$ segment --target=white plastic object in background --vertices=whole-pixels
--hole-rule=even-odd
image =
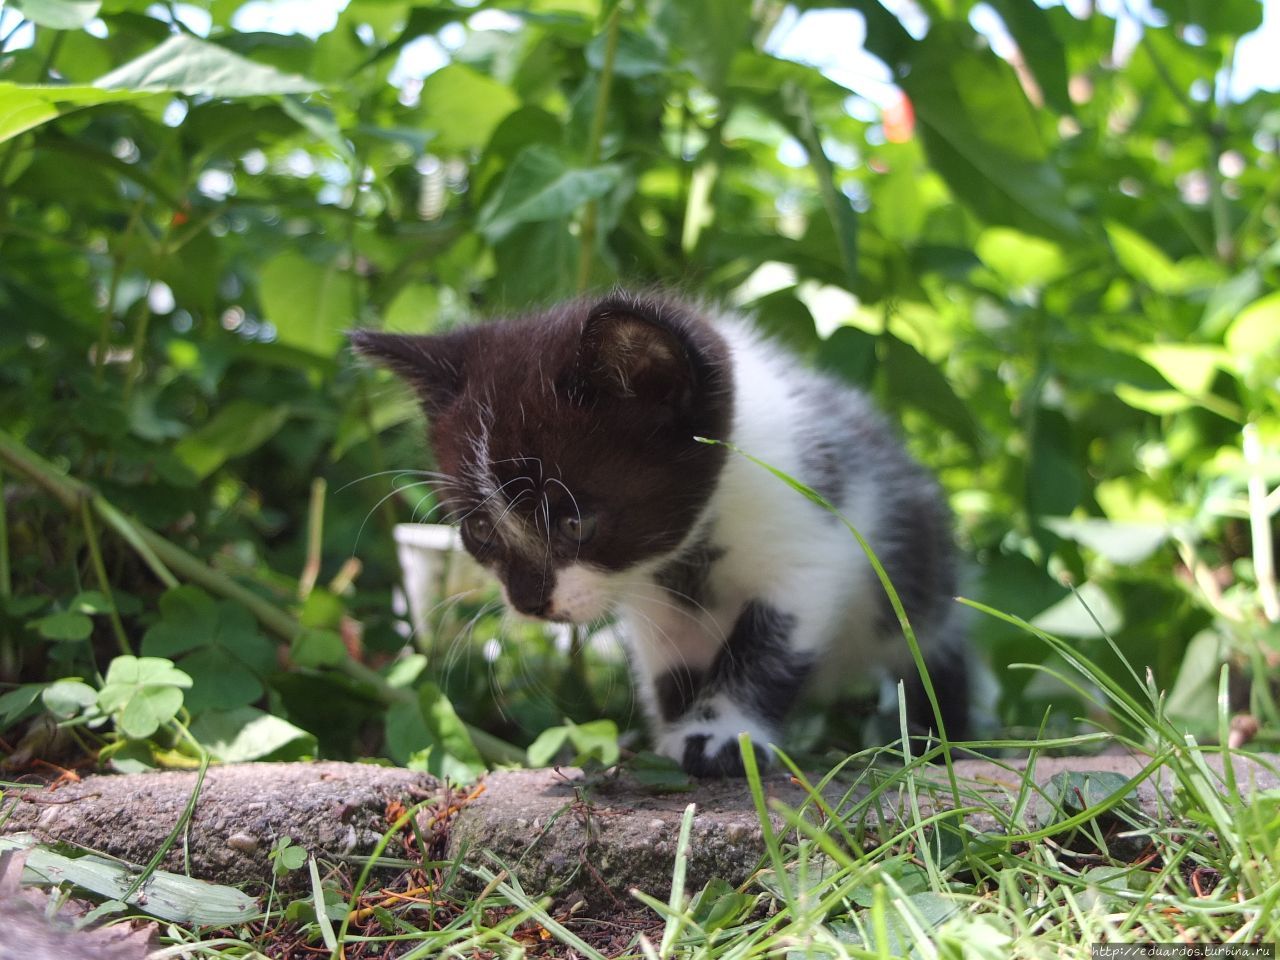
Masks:
[[[412,628],[421,645],[430,645],[434,628],[433,620],[438,621],[442,605],[455,598],[469,594],[477,598],[496,588],[496,582],[462,547],[460,535],[456,527],[436,524],[402,523],[393,528]]]

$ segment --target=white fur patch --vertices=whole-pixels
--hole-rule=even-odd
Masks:
[[[604,571],[582,564],[572,564],[557,571],[548,616],[580,623],[590,622],[603,616],[609,609],[611,596],[608,587],[608,576]]]
[[[737,755],[739,735],[744,732],[749,735],[753,744],[767,752],[768,745],[777,740],[777,732],[747,714],[724,694],[719,694],[705,703],[705,708],[713,714],[709,719],[704,718],[704,706],[701,702],[691,712],[689,717],[665,729],[657,741],[654,752],[678,761],[683,761],[688,740],[693,738],[707,737],[702,750],[705,757],[714,757],[728,746]]]

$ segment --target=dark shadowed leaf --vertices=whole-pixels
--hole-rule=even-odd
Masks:
[[[1040,125],[1011,67],[989,50],[976,48],[970,28],[936,23],[920,47],[903,85],[912,100],[930,158],[958,199],[986,220],[1042,233],[1077,235],[1081,227],[1068,205],[1062,178],[1048,160]]]

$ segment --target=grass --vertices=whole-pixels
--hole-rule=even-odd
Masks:
[[[718,960],[722,958],[1087,957],[1090,943],[1274,943],[1280,936],[1280,790],[1247,796],[1229,761],[1220,775],[1213,764],[1234,751],[1199,744],[1162,717],[1162,696],[1153,688],[1140,700],[1069,646],[1024,624],[1062,655],[1078,675],[1061,679],[1100,690],[1115,730],[1053,740],[933,745],[919,755],[884,748],[852,756],[815,782],[780,754],[807,799],[795,809],[769,803],[751,745],[742,743],[747,788],[759,813],[765,849],[758,871],[738,888],[716,879],[701,890],[686,890],[693,806],[683,817],[669,891],[634,892],[634,910],[603,917],[556,908],[523,886],[509,864],[433,862],[431,841],[416,833],[419,861],[391,861],[418,890],[415,898],[365,890],[369,863],[351,891],[326,895],[318,871],[309,914],[295,905],[205,940],[170,926],[174,946],[154,956],[272,957],[556,957]],[[1045,753],[1094,749],[1107,744],[1151,759],[1136,777],[1062,777],[1038,787],[1032,771]],[[1026,767],[995,759],[1004,788],[940,773],[937,761],[945,751],[1023,756]],[[1152,818],[1129,800],[1132,789],[1159,775],[1175,786]],[[449,880],[469,873],[471,895]],[[315,920],[316,905],[327,902],[330,921]],[[1224,679],[1219,728],[1228,721]]]
[[[1108,720],[1108,729],[1073,737],[1021,741],[929,742],[915,756],[906,734],[898,745],[850,756],[815,782],[781,752],[777,756],[807,797],[797,808],[768,801],[754,750],[745,737],[741,745],[748,791],[757,811],[765,850],[756,872],[737,888],[718,878],[696,891],[686,888],[695,807],[691,803],[682,818],[669,891],[630,891],[634,907],[603,917],[553,906],[539,891],[526,891],[510,864],[440,861],[439,834],[426,835],[409,810],[389,830],[353,881],[308,859],[311,895],[291,904],[278,904],[253,921],[211,934],[169,925],[155,960],[168,957],[371,958],[559,957],[716,960],[766,958],[994,958],[1087,957],[1092,943],[1274,944],[1280,937],[1280,790],[1251,794],[1234,770],[1226,667],[1218,678],[1217,746],[1203,746],[1164,715],[1164,694],[1134,671],[1111,640],[1109,647],[1135,683],[1125,685],[1071,645],[1014,617],[969,600],[976,611],[1025,629],[1050,648],[1071,672],[1046,670]],[[1042,787],[1033,772],[1046,751],[1076,751],[1113,746],[1148,761],[1136,775],[1060,775]],[[1000,784],[962,779],[954,762],[965,755],[1022,757],[1022,765],[992,759]],[[924,661],[896,593],[866,542],[851,528],[884,583],[921,672]],[[1174,788],[1158,796],[1154,817],[1131,802],[1132,790],[1158,777]],[[390,888],[368,889],[373,867],[397,871],[401,880]],[[391,841],[411,837],[413,856],[387,857]],[[773,471],[782,480],[827,508],[831,506],[789,477]]]

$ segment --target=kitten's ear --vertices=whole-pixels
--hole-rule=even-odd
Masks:
[[[367,330],[353,330],[348,333],[349,340],[356,352],[386,367],[406,381],[418,395],[428,413],[436,413],[448,407],[461,391],[464,383],[463,364],[466,331],[431,336],[387,333]]]
[[[591,383],[620,398],[636,398],[680,408],[686,404],[692,388],[693,373],[686,348],[674,330],[657,317],[650,317],[644,309],[612,297],[596,305],[589,315],[583,329],[579,352],[580,369]]]

